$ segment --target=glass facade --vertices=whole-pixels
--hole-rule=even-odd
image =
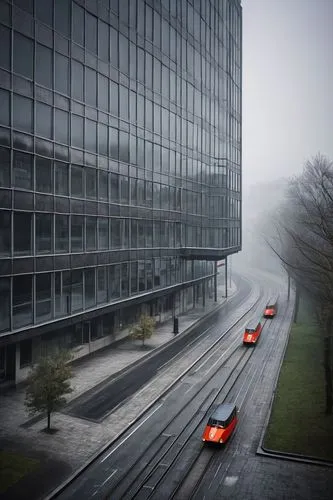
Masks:
[[[239,0],[164,0],[157,2],[138,0],[0,0],[0,331],[2,335],[53,322],[89,310],[100,314],[112,303],[131,305],[140,294],[164,289],[167,296],[175,286],[189,287],[189,282],[202,283],[212,279],[215,261],[241,249],[241,8]]]

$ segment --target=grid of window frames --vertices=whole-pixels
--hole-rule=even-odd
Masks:
[[[117,249],[160,248],[160,260],[163,261],[163,248],[187,247],[240,249],[241,136],[241,23],[240,2],[233,0],[192,2],[184,0],[163,1],[153,7],[141,0],[71,1],[67,0],[15,0],[2,2],[0,12],[0,210],[1,232],[0,257],[38,256],[44,254],[95,252]],[[117,264],[122,290],[140,290],[139,275],[145,273],[145,284],[155,282],[149,266]],[[73,210],[66,199],[97,203],[87,216],[85,208]],[[128,206],[128,217],[114,216],[113,206]],[[15,308],[15,278],[4,278],[4,287],[13,287],[12,307]],[[33,290],[37,297],[37,282],[34,278]],[[34,193],[34,199],[25,197],[29,192]],[[77,304],[87,304],[82,297]],[[71,299],[70,311],[76,302]]]

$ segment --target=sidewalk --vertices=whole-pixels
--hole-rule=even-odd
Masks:
[[[24,408],[25,389],[22,387],[0,396],[0,499],[26,499],[28,490],[30,500],[41,498],[81,466],[104,445],[120,432],[108,417],[100,424],[84,420],[59,412],[51,416],[51,425],[58,429],[58,433],[51,435],[40,432],[46,427],[46,422],[37,418],[29,418]],[[173,333],[173,323],[172,319],[158,326],[154,334],[147,343],[147,349],[142,349],[140,341],[135,341],[123,337],[128,334],[124,332],[115,339],[115,344],[73,363],[72,394],[67,398],[68,402],[104,383],[143,358],[175,337]],[[12,451],[20,457],[30,457],[39,461],[34,470],[24,476],[5,492],[1,488],[3,463],[6,459],[6,454]],[[223,296],[225,291],[224,282],[218,281],[217,302],[212,299],[207,299],[205,308],[198,307],[179,317],[179,335],[192,327],[223,304],[226,300]],[[237,292],[234,283],[228,290],[229,298]],[[6,471],[7,476],[12,472]]]

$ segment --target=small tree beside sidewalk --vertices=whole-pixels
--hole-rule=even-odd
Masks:
[[[154,318],[146,314],[142,314],[139,319],[138,324],[134,325],[131,330],[131,337],[136,340],[142,340],[142,346],[146,345],[145,344],[145,340],[150,338],[153,334],[155,330],[156,323]]]
[[[26,393],[25,405],[31,415],[42,412],[46,412],[47,416],[47,426],[46,431],[51,433],[51,426],[50,424],[51,414],[65,404],[66,400],[65,395],[71,393],[73,390],[70,385],[70,379],[73,375],[70,365],[68,363],[72,357],[69,351],[61,351],[51,356],[42,358],[36,366],[31,371],[27,381],[28,385]]]

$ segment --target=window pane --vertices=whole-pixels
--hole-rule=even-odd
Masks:
[[[84,197],[84,186],[83,184],[84,180],[83,176],[84,170],[83,172],[83,167],[79,166],[72,165],[71,168],[71,194],[74,196]]]
[[[10,278],[0,278],[0,331],[5,331],[10,329]]]
[[[87,49],[96,54],[97,54],[97,18],[86,12],[85,21],[85,36],[86,34],[85,44]]]
[[[99,154],[106,156],[108,156],[108,128],[106,125],[100,124],[98,126],[98,150]]]
[[[36,104],[36,134],[47,138],[52,139],[53,136],[52,131],[52,107],[46,105],[38,102]]]
[[[111,219],[111,228],[110,226],[111,234],[111,247],[112,249],[116,249],[121,248],[120,229],[120,219]]]
[[[120,86],[120,117],[124,119],[124,120],[128,120],[129,108],[129,104],[128,99],[129,101],[129,95],[128,90],[126,87]]]
[[[14,53],[13,68],[15,72],[28,78],[33,80],[33,41],[30,39],[14,31]]]
[[[72,287],[71,293],[72,311],[76,311],[84,309],[83,308],[83,274],[82,270],[74,270],[76,271],[72,271],[71,275]]]
[[[24,275],[20,276],[13,276],[13,324],[14,328],[16,328],[27,325],[31,324],[33,320],[32,301],[32,275]]]
[[[113,66],[117,68],[118,68],[119,63],[118,48],[118,33],[114,28],[110,27],[110,57],[111,55],[110,61]]]
[[[10,185],[10,151],[9,149],[0,147],[0,186],[3,187],[9,187]]]
[[[107,269],[104,265],[103,267],[99,267],[97,270],[97,302],[99,303],[103,303],[107,302],[107,293],[108,289],[107,282]],[[0,285],[1,287],[1,282]]]
[[[109,266],[109,286],[111,290],[111,298],[114,299],[119,298],[120,294],[120,266],[118,263],[117,265],[113,265]]]
[[[109,87],[109,82],[107,78],[100,74],[98,74],[98,107],[106,111],[108,111],[109,107],[109,97],[108,93]]]
[[[101,59],[106,62],[109,62],[109,28],[108,24],[104,23],[103,21],[99,20],[98,23],[99,23],[98,28],[98,54]]]
[[[0,211],[0,255],[5,256],[10,255],[11,247],[11,215],[9,211]]]
[[[14,94],[13,99],[13,124],[14,128],[28,132],[33,133],[33,100],[25,98],[18,95]]]
[[[95,71],[87,67],[86,66],[85,73],[85,102],[90,105],[95,106],[96,106],[97,102],[97,88],[96,79],[97,75]]]
[[[90,270],[85,270],[85,304],[86,308],[92,307],[96,304],[95,287],[95,269],[88,269]]]
[[[52,218],[50,214],[36,214],[36,252],[39,254],[46,253],[50,253],[52,250]]]
[[[114,203],[119,203],[119,197],[120,199],[119,192],[119,175],[117,174],[111,173],[110,176],[110,190],[111,202]]]
[[[0,59],[0,67],[10,70],[10,46],[11,48],[10,39],[10,30],[4,26],[0,25],[0,38],[1,42]]]
[[[42,45],[37,44],[36,49],[36,57],[35,74],[36,82],[49,88],[53,88],[53,67],[52,50]]]
[[[60,143],[69,144],[69,114],[66,112],[56,109],[55,110],[55,140]]]
[[[45,273],[36,275],[36,317],[37,321],[43,321],[51,319],[52,308],[51,295],[51,273]]]
[[[53,3],[55,3],[55,29],[60,32],[69,37],[70,27],[70,10],[71,2],[68,2],[68,0],[57,0]]]
[[[71,250],[74,251],[82,251],[83,249],[83,217],[81,216],[73,216],[72,214],[71,219]]]
[[[75,3],[73,1],[72,6],[73,9],[72,14],[72,36],[74,41],[82,46],[84,45],[84,10]]]
[[[59,215],[55,214],[55,252],[68,252],[69,248],[69,229],[68,216],[63,215]]]
[[[97,188],[96,169],[88,168],[86,168],[86,194],[87,198],[90,198],[95,199],[97,194]]]
[[[99,218],[98,223],[98,248],[101,249],[108,249],[109,247],[108,223],[108,218]]]
[[[52,165],[52,161],[49,159],[36,156],[36,191],[48,193],[52,193],[52,174],[53,170]]]
[[[119,85],[112,81],[110,83],[110,111],[112,115],[118,116],[119,114]]]
[[[51,26],[52,26],[53,22],[53,0],[44,0],[41,2],[35,2],[35,10],[36,18],[42,21]]]
[[[91,120],[87,119],[85,121],[85,149],[92,152],[97,152],[97,123]]]
[[[32,155],[15,151],[14,150],[13,161],[13,185],[17,188],[32,189],[33,172],[33,168]]]
[[[97,218],[95,217],[86,217],[86,250],[96,250],[97,246]]]
[[[59,92],[64,94],[69,95],[69,59],[55,52],[55,90]]]
[[[75,115],[72,115],[71,131],[72,139],[72,145],[79,148],[83,148],[83,118],[80,117]]]
[[[68,191],[69,177],[68,168],[68,164],[59,162],[55,162],[54,166],[55,170],[55,193],[57,194],[64,195],[68,195],[69,189]]]
[[[119,36],[119,68],[123,73],[128,74],[129,72],[129,50],[128,39],[122,35],[120,33]]]
[[[129,269],[128,263],[125,263],[121,264],[121,296],[123,297],[127,297],[129,293],[129,274],[128,267]]]
[[[30,255],[31,253],[32,240],[31,233],[31,222],[32,218],[31,214],[23,212],[14,212],[14,254],[21,254]]]
[[[72,59],[71,64],[72,68],[71,69],[71,89],[72,97],[80,101],[83,101],[83,85],[84,87],[83,78],[83,65],[78,62]]]
[[[99,173],[99,199],[108,201],[108,173],[104,171],[100,170]]]
[[[10,96],[9,92],[4,90],[0,89],[0,107],[1,111],[0,116],[0,124],[8,126],[10,123],[10,99],[9,101]]]

